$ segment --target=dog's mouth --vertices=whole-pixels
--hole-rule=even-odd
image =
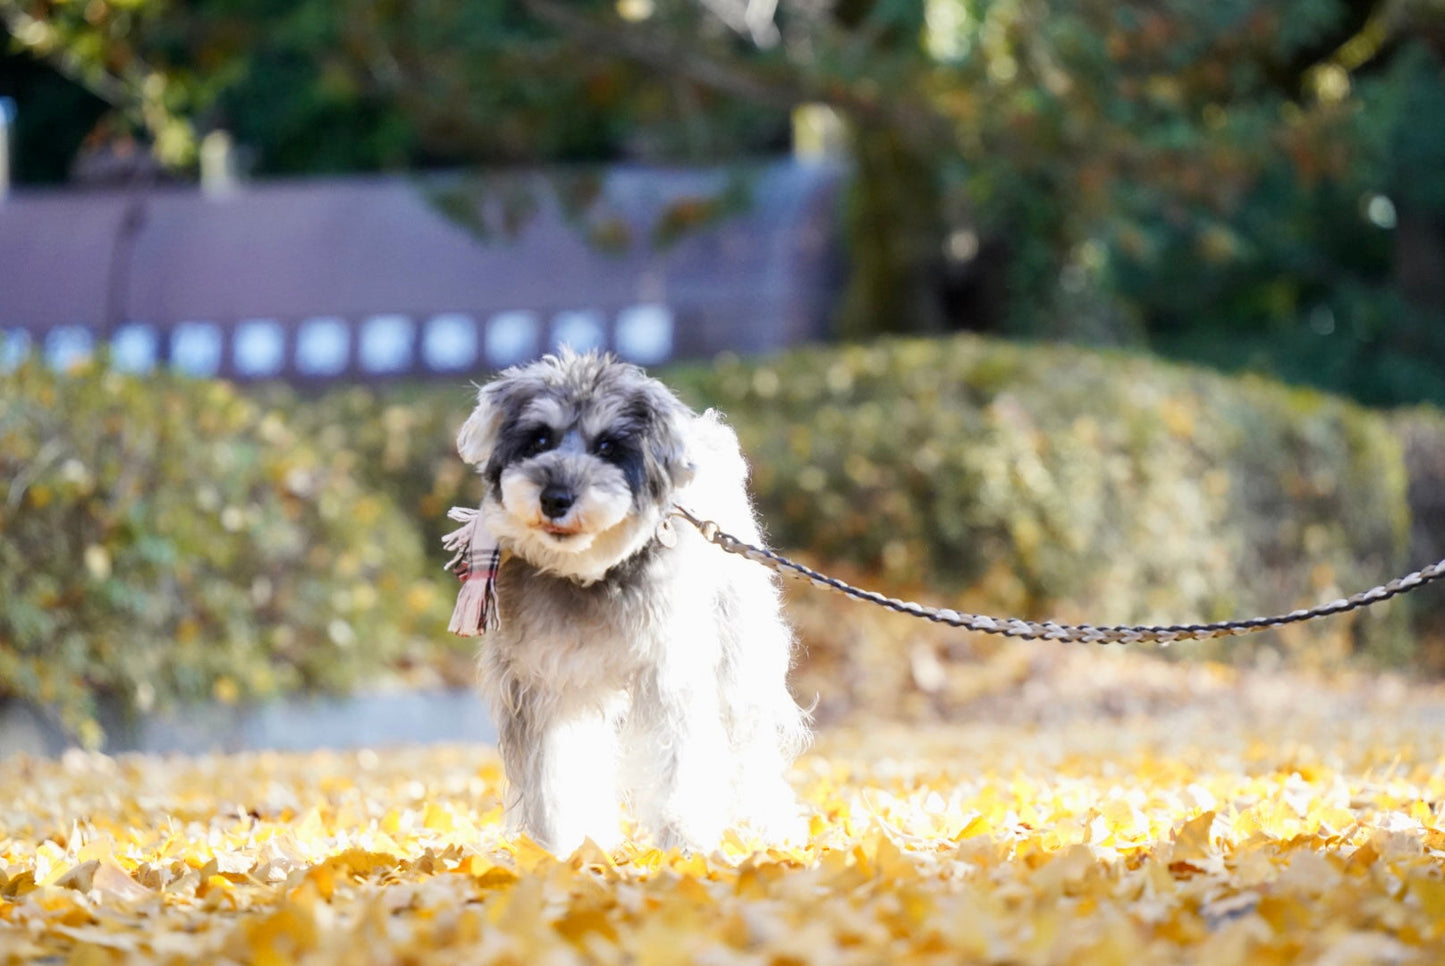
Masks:
[[[568,526],[552,523],[545,523],[539,528],[544,532],[553,537],[561,540],[565,540],[577,535],[582,531],[578,526]]]

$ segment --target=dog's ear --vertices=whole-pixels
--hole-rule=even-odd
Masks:
[[[662,478],[655,481],[675,489],[685,487],[694,477],[696,468],[692,446],[692,427],[697,416],[668,389],[660,383],[654,383],[650,388],[649,406],[655,417],[650,434],[650,455],[656,474]]]
[[[494,394],[488,385],[479,389],[476,407],[457,433],[457,449],[464,462],[482,467],[487,462],[495,445],[501,422],[501,412],[494,399]]]
[[[661,456],[662,465],[669,475],[673,488],[682,488],[692,481],[696,472],[696,465],[690,444],[692,423],[695,418],[694,414],[684,406],[679,405],[676,412],[670,417],[669,440]]]

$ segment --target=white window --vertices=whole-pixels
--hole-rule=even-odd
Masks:
[[[478,337],[476,320],[472,316],[460,313],[447,313],[434,316],[427,321],[422,337],[422,358],[426,367],[433,370],[454,371],[472,367],[477,362],[478,350]]]
[[[606,343],[605,328],[601,313],[594,310],[574,310],[561,312],[554,317],[552,325],[552,344],[554,349],[569,347],[578,352],[604,348]]]
[[[94,345],[94,336],[90,330],[81,326],[59,326],[48,331],[45,336],[44,347],[45,358],[51,367],[58,370],[65,370],[89,359],[92,354]]]
[[[369,317],[362,323],[358,352],[360,365],[363,371],[369,373],[394,373],[407,371],[412,367],[416,325],[408,316],[397,314],[386,314]]]
[[[30,333],[23,329],[0,330],[0,373],[6,373],[11,372],[18,368],[30,354],[32,343]]]
[[[304,376],[321,377],[339,375],[346,370],[350,351],[350,329],[343,319],[328,316],[311,318],[302,323],[298,331],[295,353],[295,366],[297,373]]]
[[[142,374],[152,371],[156,366],[159,347],[159,336],[155,328],[149,324],[132,322],[121,326],[114,334],[111,340],[111,362],[113,367],[119,371]]]
[[[280,323],[273,319],[248,319],[238,324],[233,335],[233,365],[237,375],[244,378],[265,378],[280,375],[285,363],[285,333]]]
[[[618,352],[624,359],[644,365],[652,365],[665,361],[671,356],[673,348],[674,317],[670,309],[663,305],[653,304],[640,304],[623,309],[617,317],[615,337],[615,344]]]
[[[485,338],[486,362],[493,367],[502,368],[531,360],[539,354],[541,324],[537,314],[529,311],[507,311],[494,316],[488,321]]]
[[[199,321],[189,321],[177,324],[171,332],[170,361],[174,368],[188,375],[199,377],[213,376],[219,371],[222,352],[222,336],[219,326],[214,323]]]

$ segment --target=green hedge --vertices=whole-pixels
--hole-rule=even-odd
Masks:
[[[658,373],[694,404],[726,410],[754,466],[754,489],[774,544],[879,587],[971,611],[1104,623],[1197,621],[1276,612],[1354,592],[1436,558],[1445,474],[1445,418],[1430,409],[1383,415],[1319,394],[1126,355],[962,337],[795,351],[769,360],[671,368]],[[95,741],[94,697],[105,694],[136,710],[208,696],[237,701],[302,688],[342,688],[398,665],[469,667],[470,644],[444,634],[452,588],[435,538],[448,528],[447,506],[476,503],[479,483],[454,454],[454,436],[475,395],[468,384],[346,389],[309,399],[281,389],[245,397],[223,384],[159,376],[140,380],[93,368],[58,376],[30,363],[0,380],[0,694],[57,706],[69,726]],[[1297,664],[1329,667],[1361,654],[1377,664],[1445,670],[1445,638],[1436,630],[1445,595],[1436,593],[1415,606],[1397,604],[1276,634],[1177,648],[1186,654],[1247,660],[1276,655]],[[814,655],[826,660],[826,628],[805,628]]]
[[[456,433],[476,401],[476,385],[462,383],[395,384],[382,388],[355,386],[336,389],[310,399],[285,386],[270,386],[260,391],[259,397],[275,409],[287,412],[295,429],[329,451],[349,453],[349,466],[360,482],[386,492],[419,528],[429,553],[436,550],[441,535],[457,526],[445,517],[452,505],[475,506],[480,497],[480,485],[473,470],[459,460],[455,446]]]
[[[101,739],[94,716],[97,695],[136,711],[194,699],[244,700],[302,688],[345,689],[364,676],[409,660],[430,662],[445,619],[444,580],[411,522],[387,496],[359,482],[357,453],[295,430],[280,412],[243,397],[224,384],[161,376],[138,379],[93,367],[59,375],[32,361],[0,378],[0,697],[23,697],[57,709],[64,724],[91,744]]]
[[[673,380],[693,400],[730,411],[755,468],[755,484],[774,542],[878,575],[884,587],[922,590],[968,610],[1101,623],[1190,622],[1285,611],[1366,588],[1400,573],[1409,556],[1408,478],[1400,439],[1383,416],[1331,397],[1251,378],[1235,378],[1131,355],[961,337],[795,352],[758,365],[738,361],[676,373]],[[1358,653],[1387,666],[1407,662],[1413,643],[1406,608],[1395,606],[1264,636],[1188,646],[1189,653],[1237,659],[1282,651],[1294,664],[1331,665]]]
[[[1410,555],[1413,567],[1445,559],[1445,413],[1422,405],[1390,414],[1391,425],[1403,442],[1409,478],[1409,499],[1411,511]],[[1445,586],[1435,584],[1410,595],[1416,645],[1416,665],[1436,677],[1445,675]]]

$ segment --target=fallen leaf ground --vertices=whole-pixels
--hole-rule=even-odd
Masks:
[[[793,775],[811,818],[811,841],[795,849],[758,852],[740,838],[709,857],[630,847],[614,857],[589,848],[561,860],[499,831],[501,775],[495,754],[482,747],[166,758],[70,754],[58,761],[0,760],[0,961],[93,964],[124,962],[349,963],[1067,963],[1439,963],[1445,955],[1445,695],[1371,677],[1333,683],[1114,658],[1116,652],[1078,651],[1041,691],[979,705],[966,719],[930,725],[856,724],[828,727]],[[1082,681],[1125,693],[1136,678],[1148,702],[1095,701]]]

